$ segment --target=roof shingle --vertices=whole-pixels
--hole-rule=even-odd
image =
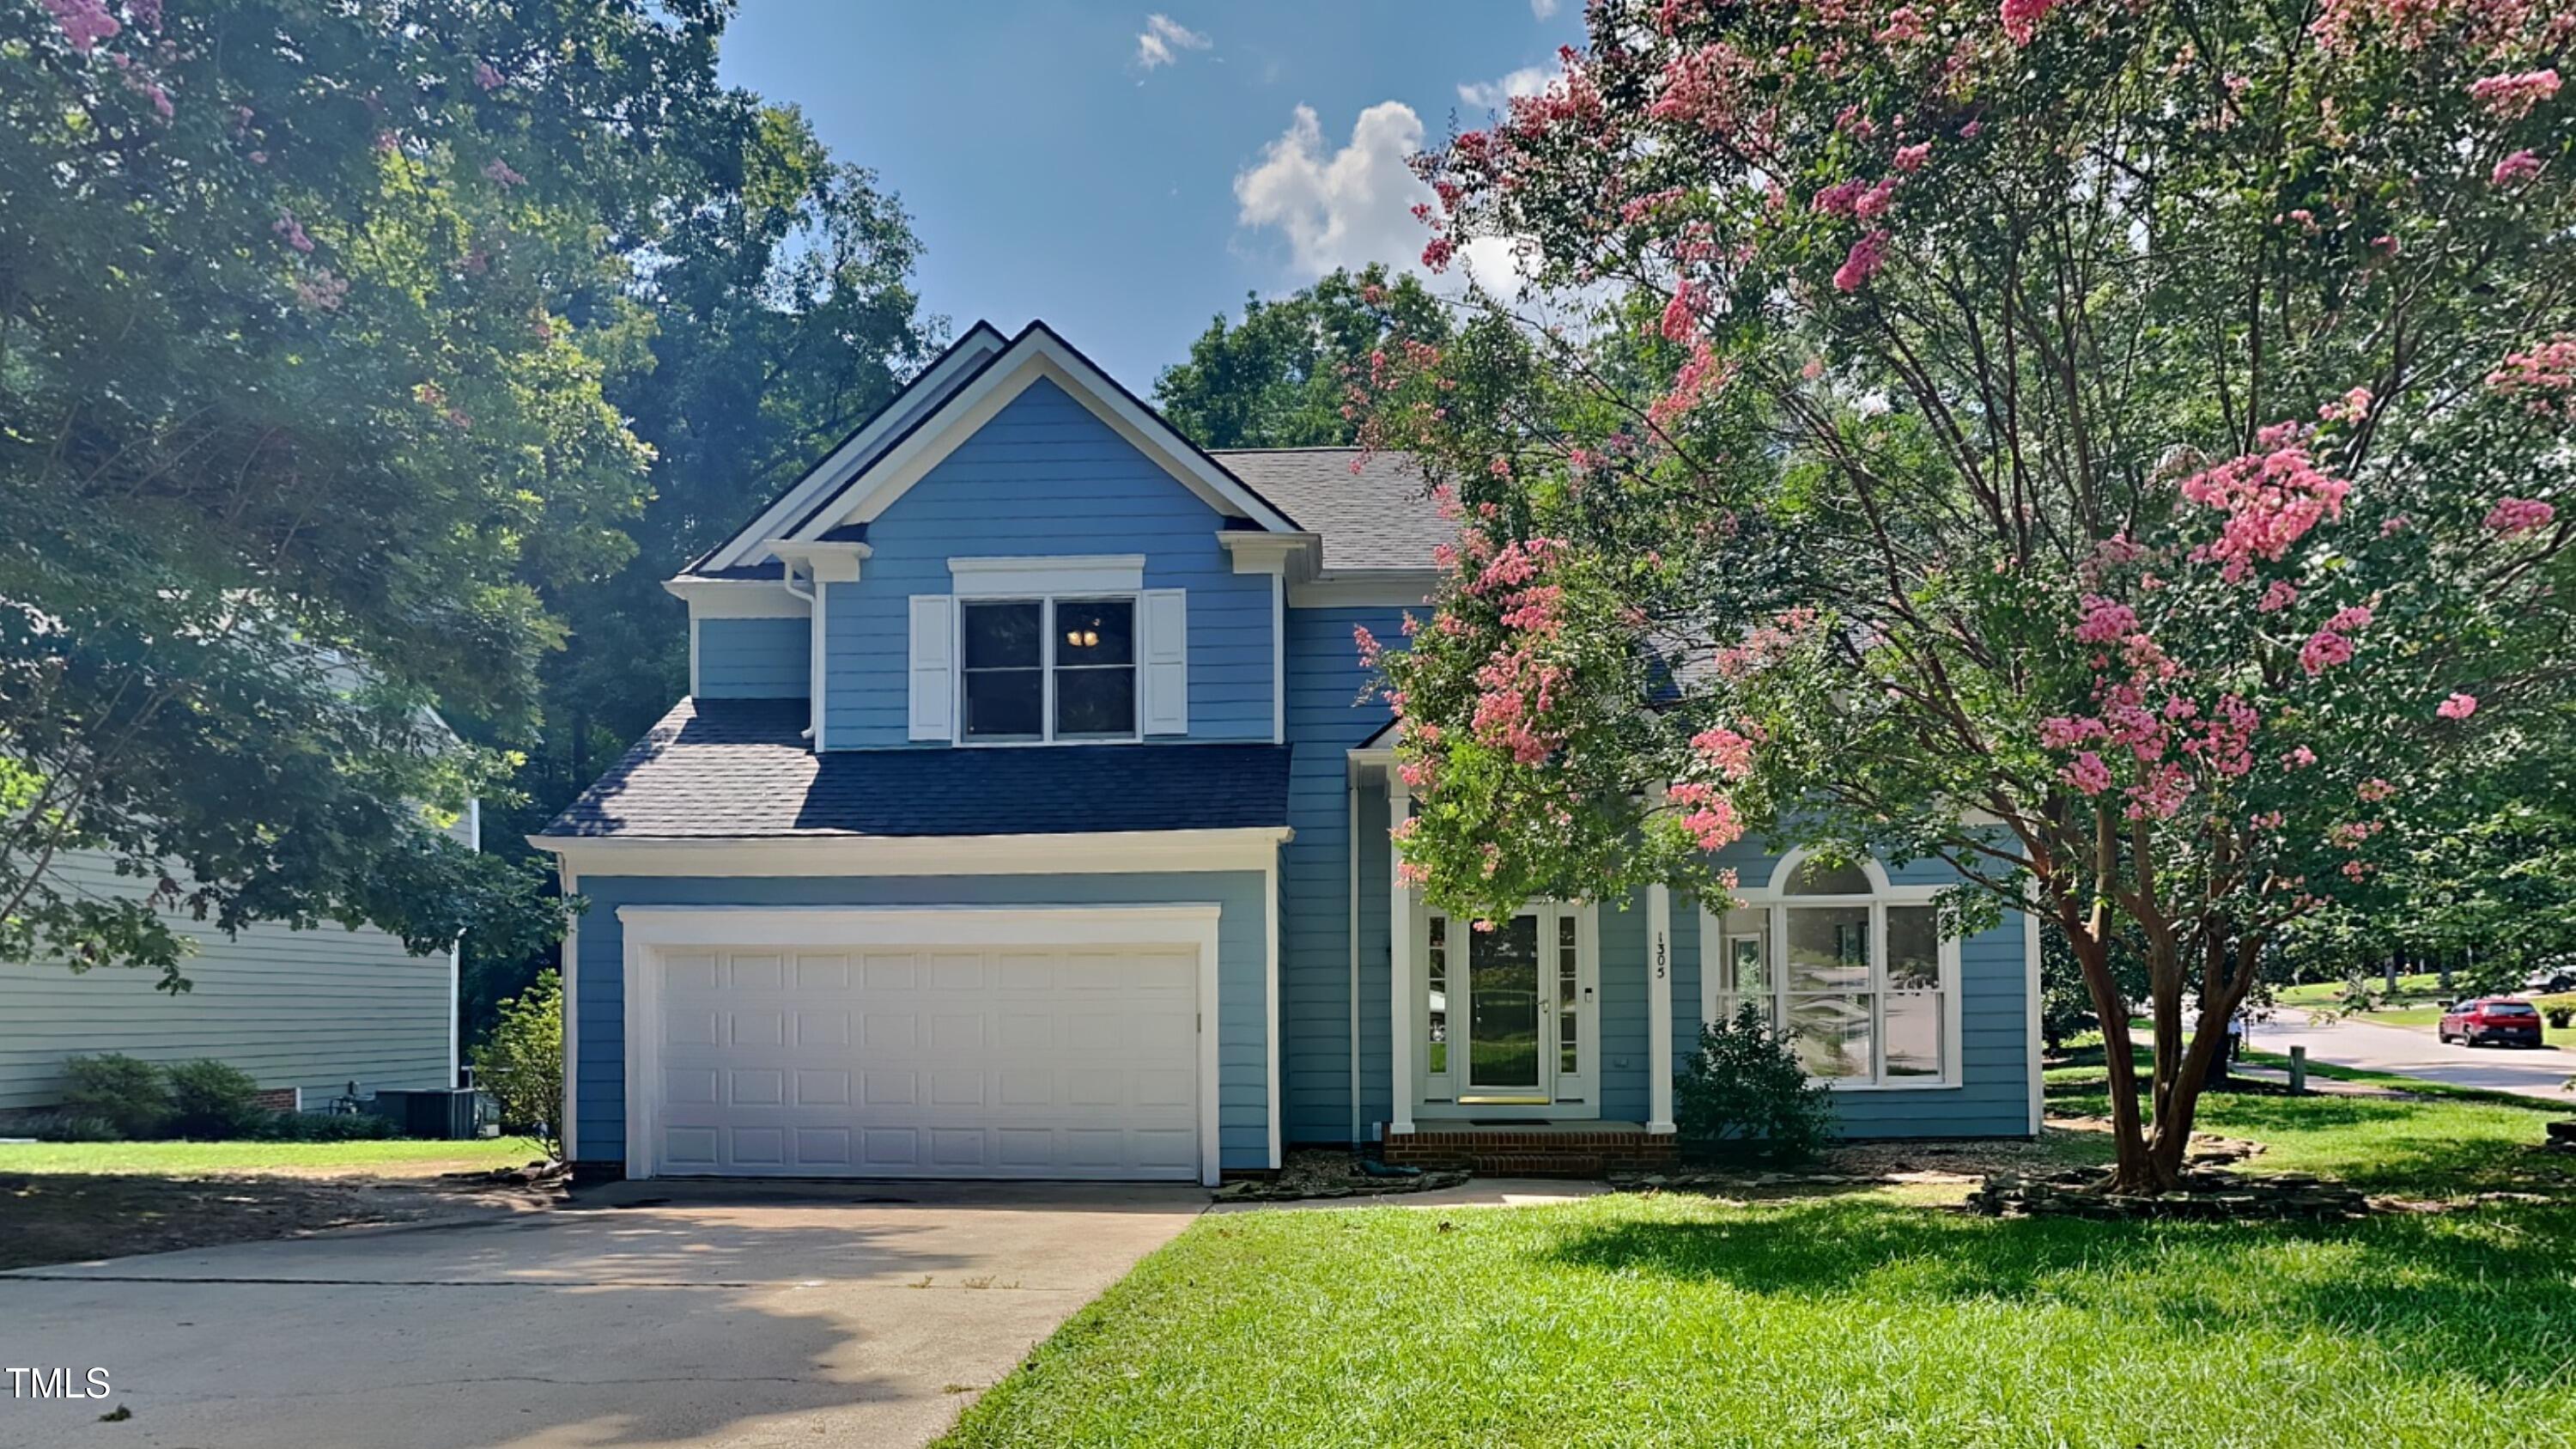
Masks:
[[[1441,518],[1410,455],[1394,452],[1368,452],[1355,448],[1217,449],[1210,456],[1306,529],[1322,536],[1322,565],[1326,570],[1434,569],[1433,549],[1456,538],[1456,525]]]

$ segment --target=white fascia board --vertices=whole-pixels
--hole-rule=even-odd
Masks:
[[[1327,568],[1309,580],[1290,582],[1288,602],[1291,607],[1427,607],[1441,577],[1440,571],[1432,569],[1334,571]]]
[[[902,405],[906,394],[933,396],[1007,346],[1007,339],[988,323],[980,321],[938,363],[911,382],[877,416],[816,465],[785,494],[733,536],[705,561],[713,569],[760,562],[768,540],[808,510],[822,495],[843,485],[859,459],[919,416],[919,409]]]
[[[1284,827],[1033,835],[910,837],[710,837],[705,839],[528,836],[533,848],[554,854],[585,876],[723,877],[808,876],[962,876],[1266,870],[1293,832]]]
[[[819,946],[845,943],[912,947],[1196,944],[1220,918],[1221,906],[1206,901],[1136,905],[1040,905],[997,907],[682,906],[628,905],[616,913],[630,941],[662,946]]]
[[[1128,396],[1052,334],[1033,326],[978,376],[947,398],[924,424],[846,485],[843,495],[795,530],[795,536],[810,537],[844,523],[872,521],[1010,402],[1041,378],[1052,381],[1218,512],[1251,518],[1269,532],[1295,532],[1296,526]]]
[[[773,579],[742,580],[683,577],[663,581],[664,590],[688,604],[692,619],[727,618],[806,618],[811,611],[806,599],[787,590],[781,581]]]

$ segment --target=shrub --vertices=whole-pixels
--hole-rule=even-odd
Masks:
[[[101,1116],[72,1112],[29,1113],[12,1122],[7,1130],[13,1135],[22,1135],[46,1142],[65,1143],[89,1143],[121,1140],[121,1135],[114,1123]]]
[[[2544,1009],[2544,1015],[2549,1026],[2560,1029],[2566,1029],[2576,1024],[2576,1004],[2551,1004]]]
[[[162,1134],[174,1113],[165,1075],[158,1065],[120,1054],[67,1058],[63,1068],[69,1084],[65,1097],[65,1116],[92,1119],[107,1124],[117,1138],[146,1139]]]
[[[1701,1033],[1699,1047],[1675,1082],[1675,1125],[1683,1143],[1702,1155],[1743,1155],[1795,1161],[1814,1156],[1830,1139],[1835,1114],[1829,1089],[1808,1080],[1788,1034],[1773,1029],[1759,1005],[1747,1004],[1730,1020],[1708,1024]]]
[[[399,1136],[398,1125],[390,1119],[373,1113],[325,1113],[281,1112],[268,1115],[268,1120],[260,1124],[255,1134],[262,1139],[283,1142],[330,1142],[387,1139]]]
[[[491,1034],[472,1053],[475,1084],[495,1100],[502,1131],[522,1134],[536,1141],[551,1156],[560,1157],[562,1148],[563,1031],[560,976],[549,969],[517,996],[500,1001]]]
[[[178,1136],[202,1141],[249,1137],[271,1114],[257,1103],[259,1088],[252,1076],[220,1060],[202,1059],[173,1065],[165,1071],[172,1114],[168,1129]]]

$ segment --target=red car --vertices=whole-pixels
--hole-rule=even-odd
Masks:
[[[2537,1047],[2543,1044],[2543,1023],[2540,1011],[2529,1002],[2509,997],[2476,998],[2456,1004],[2440,1018],[2436,1033],[2444,1044],[2456,1040],[2467,1046],[2501,1042]]]

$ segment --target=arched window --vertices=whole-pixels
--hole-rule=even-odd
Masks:
[[[1730,1018],[1747,1004],[1790,1032],[1809,1076],[1843,1085],[1920,1086],[1955,1083],[1958,1049],[1952,1017],[1956,987],[1956,943],[1942,939],[1932,887],[1893,887],[1875,860],[1834,862],[1801,853],[1784,858],[1762,886],[1739,889],[1740,907],[1703,914],[1702,949],[1705,1010],[1710,1020]]]

